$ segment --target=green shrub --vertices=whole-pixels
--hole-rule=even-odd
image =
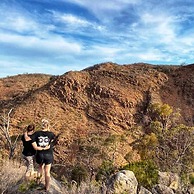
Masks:
[[[86,181],[87,177],[88,177],[88,173],[85,167],[81,165],[78,165],[74,167],[71,173],[71,179],[77,182],[78,185],[82,184],[81,183],[81,182]]]
[[[153,185],[157,184],[158,180],[158,170],[156,166],[155,166],[153,162],[149,161],[142,161],[138,162],[130,163],[122,168],[122,169],[126,170],[130,170],[133,171],[137,179],[138,183],[146,188],[151,189]]]
[[[28,189],[28,185],[24,183],[23,183],[19,185],[19,192],[22,192],[23,193],[27,191]]]
[[[112,161],[106,160],[102,162],[101,166],[100,166],[96,175],[96,181],[103,181],[107,179],[113,172],[114,174],[115,168]]]
[[[23,182],[23,183],[19,185],[19,191],[23,193],[27,193],[25,192],[33,189],[37,187],[39,185],[36,183],[37,182],[33,180],[28,182]]]
[[[190,173],[189,180],[190,180],[190,184],[194,185],[194,173],[192,173],[191,175]]]

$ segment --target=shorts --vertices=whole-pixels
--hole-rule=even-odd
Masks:
[[[41,153],[37,153],[36,156],[36,162],[39,164],[43,164],[47,165],[52,163],[54,159],[53,156],[53,154],[49,153],[39,152]]]

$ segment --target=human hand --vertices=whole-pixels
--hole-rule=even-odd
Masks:
[[[50,145],[48,145],[43,149],[47,150],[50,149]]]

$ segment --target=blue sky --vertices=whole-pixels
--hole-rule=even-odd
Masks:
[[[183,63],[189,64],[194,62],[194,0],[97,0],[0,0],[0,77],[4,77],[14,75],[26,73],[42,73],[56,75],[60,75],[71,70],[81,70],[85,68],[96,64],[110,61],[119,64],[128,64],[140,62],[155,64],[174,64],[179,65]]]

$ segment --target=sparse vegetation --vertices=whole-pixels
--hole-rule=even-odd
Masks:
[[[11,119],[10,115],[12,111],[12,109],[10,109],[10,111],[6,114],[0,115],[0,134],[3,138],[5,143],[8,148],[9,152],[9,157],[10,159],[13,158],[17,142],[17,141],[19,137],[19,135],[15,136],[15,137],[10,135],[10,131],[11,125],[10,126]]]
[[[182,124],[177,124],[179,113],[173,112],[173,108],[166,104],[154,104],[150,106],[150,115],[151,121],[149,127],[148,133],[142,136],[141,141],[137,143],[137,147],[142,158],[142,159],[155,161],[160,170],[165,171],[171,171],[180,173],[184,173],[192,171],[192,166],[194,162],[193,153],[193,145],[194,139],[193,135],[194,129],[193,127],[189,127]]]
[[[158,169],[155,164],[151,161],[142,161],[138,162],[130,163],[122,168],[122,169],[129,170],[133,171],[140,185],[150,189],[156,184],[158,183]]]
[[[96,175],[96,180],[99,181],[105,182],[115,171],[116,170],[114,164],[113,166],[113,161],[108,160],[104,160],[100,166],[99,165],[98,171]]]
[[[62,133],[59,139],[59,144],[55,146],[55,163],[69,169],[63,170],[59,170],[53,165],[53,171],[57,175],[56,178],[65,177],[65,184],[70,185],[72,180],[75,180],[77,185],[69,188],[66,193],[76,193],[79,189],[80,193],[88,192],[91,187],[93,192],[100,189],[101,184],[121,166],[127,163],[138,174],[138,168],[145,171],[154,166],[163,171],[170,171],[189,174],[193,173],[193,122],[194,109],[193,65],[185,66],[156,66],[142,63],[138,64],[121,66],[110,62],[98,65],[79,72],[68,72],[64,75],[53,77],[46,75],[35,75],[27,74],[10,77],[1,80],[0,89],[0,111],[2,115],[14,107],[11,126],[11,134],[10,135],[12,144],[22,132],[25,125],[31,122],[35,122],[37,129],[40,128],[39,121],[45,117],[49,117],[52,126],[51,130],[57,134]],[[2,155],[9,149],[5,140],[5,136],[1,135],[0,138],[1,151]],[[149,186],[154,183],[155,179],[145,182],[145,177],[149,175],[145,173],[143,179],[139,178],[140,184]],[[143,165],[146,161],[151,161],[150,165]],[[17,146],[18,159],[21,151]],[[143,117],[147,119],[146,123],[142,121]],[[189,182],[193,183],[193,178],[191,177]],[[25,190],[25,185],[20,188]],[[138,162],[141,158],[142,162]]]
[[[32,181],[27,181],[20,184],[18,190],[20,191],[18,192],[27,193],[25,192],[36,188],[39,186],[35,180],[30,180]]]
[[[191,173],[189,176],[189,180],[192,185],[194,185],[194,173]]]
[[[5,190],[11,186],[17,185],[16,184],[24,175],[26,168],[26,167],[21,165],[21,164],[16,161],[11,160],[7,159],[2,159],[0,165],[0,193],[3,193]]]
[[[88,174],[87,169],[83,166],[78,164],[78,165],[75,166],[72,170],[71,174],[71,178],[74,182],[75,180],[79,187],[81,183],[82,182],[86,182],[87,178],[88,178]]]

